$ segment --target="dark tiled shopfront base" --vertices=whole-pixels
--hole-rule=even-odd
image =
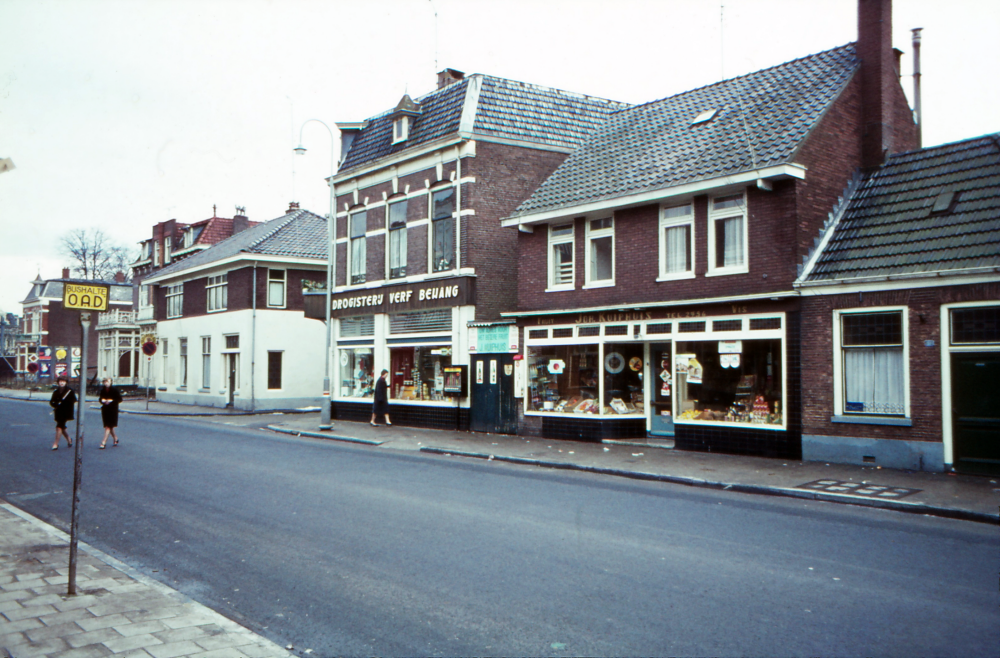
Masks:
[[[389,408],[390,419],[394,425],[438,429],[443,429],[467,431],[469,427],[469,412],[468,408],[436,407],[409,405],[398,403],[390,403]],[[372,402],[358,403],[332,401],[332,419],[357,422],[370,422],[372,411]],[[376,419],[381,423],[383,419]]]
[[[785,431],[754,430],[728,427],[724,428],[714,428],[677,425],[675,429],[675,449],[705,452],[716,452],[730,454],[758,456],[800,460],[802,453],[801,434]]]
[[[595,420],[588,421],[569,418],[541,417],[541,437],[546,438],[592,442],[599,442],[604,439],[623,439],[642,438],[646,437],[645,419],[625,419]]]

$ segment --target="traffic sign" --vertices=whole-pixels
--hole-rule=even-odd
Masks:
[[[101,285],[64,283],[63,306],[68,309],[77,309],[85,311],[106,311],[108,306],[109,286]]]
[[[157,349],[156,343],[152,341],[143,343],[141,348],[143,353],[148,356],[152,356],[156,353]]]

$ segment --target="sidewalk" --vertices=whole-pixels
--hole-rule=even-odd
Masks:
[[[80,541],[77,556],[77,596],[67,596],[69,536],[8,504],[0,504],[0,657],[25,658],[35,657],[86,658],[118,655],[136,658],[272,658],[293,656],[289,652],[219,614]]]

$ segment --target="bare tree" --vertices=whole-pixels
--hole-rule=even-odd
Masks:
[[[116,272],[120,271],[126,274],[126,280],[130,280],[131,276],[130,264],[132,260],[128,249],[112,241],[101,229],[75,229],[60,240],[67,255],[75,261],[72,269],[84,279],[97,280],[112,280]]]

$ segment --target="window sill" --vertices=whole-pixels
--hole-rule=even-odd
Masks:
[[[908,427],[912,426],[912,418],[876,416],[853,416],[835,415],[831,417],[831,422],[836,423],[859,424],[877,425],[904,426]]]
[[[228,309],[226,308],[219,308],[221,309],[217,309],[207,310],[208,315],[209,314],[225,312]]]
[[[266,308],[272,310],[282,310],[286,309],[286,305],[274,305],[268,304]]]
[[[200,388],[202,389],[198,389],[198,393],[209,394],[211,394],[211,389],[209,388]]]
[[[548,288],[543,291],[547,293],[554,292],[560,292],[571,291],[575,290],[575,286],[562,286],[558,287],[552,287]]]
[[[748,267],[743,267],[739,268],[713,269],[708,271],[705,275],[706,277],[723,276],[741,274],[745,274],[749,272]]]
[[[655,280],[658,282],[662,282],[680,280],[692,279],[696,278],[694,273],[689,271],[683,273],[667,275],[662,275]]]
[[[604,281],[588,283],[581,288],[585,290],[590,289],[613,287],[616,285],[614,279],[609,281]]]
[[[178,391],[182,391],[186,392],[187,390],[187,386],[179,386],[175,389]]]

